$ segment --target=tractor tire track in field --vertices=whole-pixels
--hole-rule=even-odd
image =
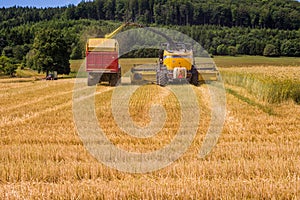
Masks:
[[[35,83],[29,82],[27,84],[21,83],[17,85],[8,83],[0,83],[0,93],[2,93],[2,91],[8,91],[13,89],[17,89],[28,88],[26,87],[31,86]]]
[[[71,99],[67,101],[64,101],[64,103],[61,103],[49,108],[43,110],[38,112],[32,112],[16,118],[12,120],[2,119],[0,123],[0,128],[6,127],[9,126],[15,126],[15,125],[24,123],[29,120],[36,118],[42,115],[56,111],[72,105],[73,99]],[[108,91],[113,90],[113,88],[107,88],[102,91],[96,92],[95,94],[84,97],[78,100],[81,101],[91,97],[95,95],[98,95]],[[73,89],[72,91],[64,92],[54,96],[56,96],[66,95],[73,92]],[[84,90],[88,88],[86,87],[82,88],[79,90]],[[44,100],[50,98],[48,97],[44,99]],[[53,95],[48,95],[52,97],[53,97]],[[43,100],[41,100],[37,101],[39,102]]]
[[[19,89],[15,89],[9,90],[3,94],[0,94],[0,98],[3,100],[0,103],[1,110],[2,112],[8,109],[5,108],[8,108],[13,107],[20,108],[21,104],[26,105],[28,101],[38,101],[37,99],[52,95],[54,98],[56,95],[56,93],[67,91],[67,88],[70,88],[70,86],[63,84],[58,88],[55,87],[55,85],[46,85],[42,84],[37,87],[34,87],[34,89],[30,88],[29,90],[24,89],[26,90],[19,91]]]
[[[58,86],[59,85],[61,86],[62,82],[64,84],[68,84],[72,83],[73,81],[72,82],[68,79],[69,80],[58,80],[55,82],[48,82],[40,81],[34,82],[24,86],[23,83],[18,84],[23,86],[17,87],[7,88],[5,83],[5,87],[1,89],[0,90],[0,97],[11,96],[18,95],[26,93],[35,92],[54,86]],[[13,89],[13,91],[9,93],[8,92]],[[20,90],[23,89],[25,90]],[[0,85],[1,87],[1,83]],[[2,92],[3,91],[5,92]]]
[[[239,93],[234,89],[233,89],[227,85],[225,89],[226,89],[226,93],[231,95],[240,105],[242,101],[243,102],[246,103],[248,106],[257,108],[265,113],[270,115],[269,112],[271,111],[273,115],[273,111],[271,109],[269,110],[265,110],[267,109],[262,107],[264,106],[260,104],[255,102],[249,98]],[[236,131],[240,133],[247,131],[245,126],[241,120],[238,115],[235,114],[233,110],[231,110],[227,105],[227,109],[226,116],[227,114],[226,123],[228,128],[230,132],[232,132]]]
[[[92,94],[78,98],[73,99],[74,101],[79,102],[87,99],[100,94],[113,90],[115,88],[110,87],[112,88],[106,88],[105,90],[98,92],[96,92]],[[82,88],[80,89],[79,90],[79,91],[87,89],[88,88]]]
[[[4,107],[0,109],[0,113],[1,112],[7,111],[6,112],[26,106],[38,103],[42,101],[44,101],[51,98],[55,98],[63,95],[68,95],[66,94],[72,93],[72,91],[69,91],[65,92],[61,92],[54,95],[52,95],[52,94],[41,97],[31,101],[27,101],[23,103],[15,105],[16,106],[7,107],[9,108]]]
[[[272,108],[270,107],[257,102],[239,93],[235,90],[227,86],[226,91],[228,93],[232,95],[236,98],[250,105],[251,106],[255,107],[267,114],[270,115],[276,115],[276,114]]]
[[[23,103],[15,105],[16,106],[7,107],[9,108],[5,107],[0,108],[0,112],[2,112],[6,111],[6,112],[16,109],[26,106],[31,105],[38,103],[42,101],[44,101],[51,98],[55,98],[63,95],[67,95],[72,93],[75,91],[70,90],[70,91],[55,93],[57,94],[50,94],[36,99],[31,101],[27,101]],[[84,90],[87,88],[82,88],[79,90]]]

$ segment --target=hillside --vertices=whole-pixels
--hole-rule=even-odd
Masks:
[[[154,0],[106,0],[95,0],[65,7],[49,8],[15,7],[7,8],[0,8],[0,53],[8,58],[11,64],[19,64],[24,67],[31,67],[28,58],[37,34],[45,29],[56,30],[63,36],[71,59],[80,59],[84,57],[84,45],[88,37],[98,37],[115,30],[123,21],[133,21],[150,26],[165,27],[183,32],[198,42],[212,55],[254,55],[277,56],[300,56],[300,3],[293,0],[280,1],[276,0],[269,1],[247,0],[240,1],[234,0],[227,0],[223,1],[217,0],[204,1],[200,0],[190,2],[186,0],[177,1],[171,0],[160,1]],[[154,56],[151,54],[134,52],[128,56],[139,57],[143,55]],[[4,70],[0,68],[0,73]]]

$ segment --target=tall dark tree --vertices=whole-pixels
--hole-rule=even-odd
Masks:
[[[32,66],[28,66],[40,72],[47,72],[47,76],[50,71],[57,71],[58,74],[70,74],[70,62],[69,64],[70,55],[69,48],[63,36],[59,31],[52,29],[48,29],[42,31],[35,36],[33,47],[28,58],[29,62]]]

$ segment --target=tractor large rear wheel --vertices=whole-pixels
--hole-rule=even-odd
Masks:
[[[198,86],[199,82],[198,80],[199,76],[199,73],[196,68],[192,67],[192,74],[190,83],[196,86]]]
[[[98,84],[100,81],[100,75],[95,73],[92,73],[88,75],[87,85],[89,86],[93,86]]]
[[[168,82],[167,78],[166,73],[163,72],[165,71],[161,71],[157,72],[158,74],[157,78],[159,79],[157,81],[158,85],[162,86],[166,86]]]

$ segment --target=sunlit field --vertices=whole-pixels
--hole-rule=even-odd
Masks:
[[[118,171],[102,164],[88,153],[78,135],[73,116],[72,107],[73,103],[72,98],[75,79],[71,78],[52,81],[29,79],[0,79],[0,185],[0,199],[197,199],[300,199],[300,107],[299,103],[300,89],[300,65],[279,66],[271,65],[236,66],[233,64],[219,67],[226,89],[226,117],[222,133],[217,144],[205,158],[199,158],[198,153],[211,120],[210,111],[210,97],[207,85],[191,86],[197,95],[197,101],[200,111],[200,119],[196,137],[189,149],[183,156],[166,168],[153,172],[142,174],[132,174]],[[167,88],[151,84],[140,87],[131,97],[129,107],[130,115],[136,124],[144,127],[152,120],[148,114],[152,104],[161,104],[167,112],[167,118],[163,129],[152,138],[140,139],[124,134],[114,121],[111,109],[111,98],[115,89],[104,84],[96,87],[95,104],[97,118],[108,138],[118,147],[132,152],[150,152],[161,148],[168,144],[175,135],[180,123],[180,107],[176,98]],[[123,64],[128,66],[132,64],[128,59]]]

